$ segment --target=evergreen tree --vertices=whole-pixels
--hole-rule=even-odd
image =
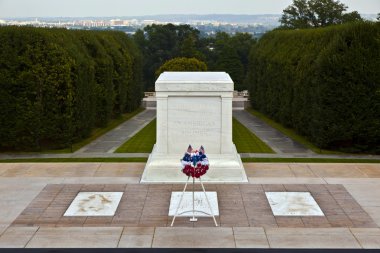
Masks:
[[[216,64],[216,70],[220,71],[224,71],[228,73],[231,77],[235,84],[235,90],[242,90],[244,78],[244,68],[241,62],[238,54],[235,48],[231,46],[227,45],[225,45],[218,56],[218,58]]]

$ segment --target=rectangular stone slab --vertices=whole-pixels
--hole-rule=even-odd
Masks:
[[[204,192],[194,192],[194,210],[198,210],[194,212],[195,217],[208,217],[211,215],[211,211],[206,199]],[[193,201],[192,192],[185,192],[182,201],[181,205],[178,211],[178,217],[193,217]],[[172,192],[169,211],[168,216],[174,216],[182,195],[182,192]],[[217,196],[217,192],[206,192],[214,216],[218,216],[219,212]]]
[[[275,216],[325,216],[319,206],[309,192],[265,192],[267,198],[271,207],[272,211]]]
[[[64,216],[112,216],[114,215],[119,204],[122,196],[124,192],[79,192],[78,194],[64,214]]]

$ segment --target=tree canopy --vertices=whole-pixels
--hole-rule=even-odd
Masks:
[[[166,71],[207,71],[207,67],[206,63],[195,58],[178,57],[170,60],[164,63],[156,72],[156,77],[157,77],[162,73]]]
[[[244,90],[248,88],[244,80],[246,76],[248,67],[248,58],[251,47],[257,42],[250,34],[244,33],[238,33],[232,36],[228,34],[223,32],[217,33],[213,43],[214,47],[213,54],[212,58],[208,61],[212,61],[208,66],[212,65],[212,69],[214,70],[227,72],[230,75],[234,82],[236,90]]]
[[[357,11],[345,13],[348,7],[342,3],[338,1],[330,0],[293,0],[293,4],[289,6],[283,10],[283,14],[280,20],[281,26],[285,28],[298,29],[310,28],[323,27],[336,24],[340,24],[348,22],[361,21],[363,20]]]
[[[224,71],[230,74],[235,84],[236,89],[240,90],[247,89],[244,81],[247,71],[249,50],[256,41],[251,34],[243,33],[238,33],[232,36],[223,32],[219,32],[214,36],[206,37],[202,37],[198,30],[187,25],[176,26],[172,24],[165,25],[153,25],[145,27],[144,30],[139,30],[134,34],[134,39],[140,48],[143,55],[143,73],[145,90],[153,90],[156,76],[156,72],[165,62],[177,57],[194,58],[206,63],[208,71]]]
[[[172,24],[160,25],[153,24],[144,28],[144,30],[139,30],[135,33],[134,38],[135,41],[138,45],[143,55],[143,73],[145,90],[153,90],[155,79],[155,73],[158,68],[167,61],[176,57],[193,57],[202,60],[204,57],[199,50],[199,31],[187,25],[181,25],[177,26]]]

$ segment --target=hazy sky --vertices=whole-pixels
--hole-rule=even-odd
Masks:
[[[0,17],[73,17],[96,16],[125,16],[163,14],[281,14],[282,10],[292,3],[292,0],[0,0]],[[380,0],[340,0],[349,7],[349,11],[356,10],[360,13],[367,13],[371,14],[380,12]]]

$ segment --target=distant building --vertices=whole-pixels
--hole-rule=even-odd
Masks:
[[[152,20],[143,20],[141,23],[144,25],[151,25],[156,23],[160,23],[158,21]]]
[[[110,20],[111,27],[112,26],[123,26],[124,25],[124,21],[119,19],[113,19],[115,20]]]

